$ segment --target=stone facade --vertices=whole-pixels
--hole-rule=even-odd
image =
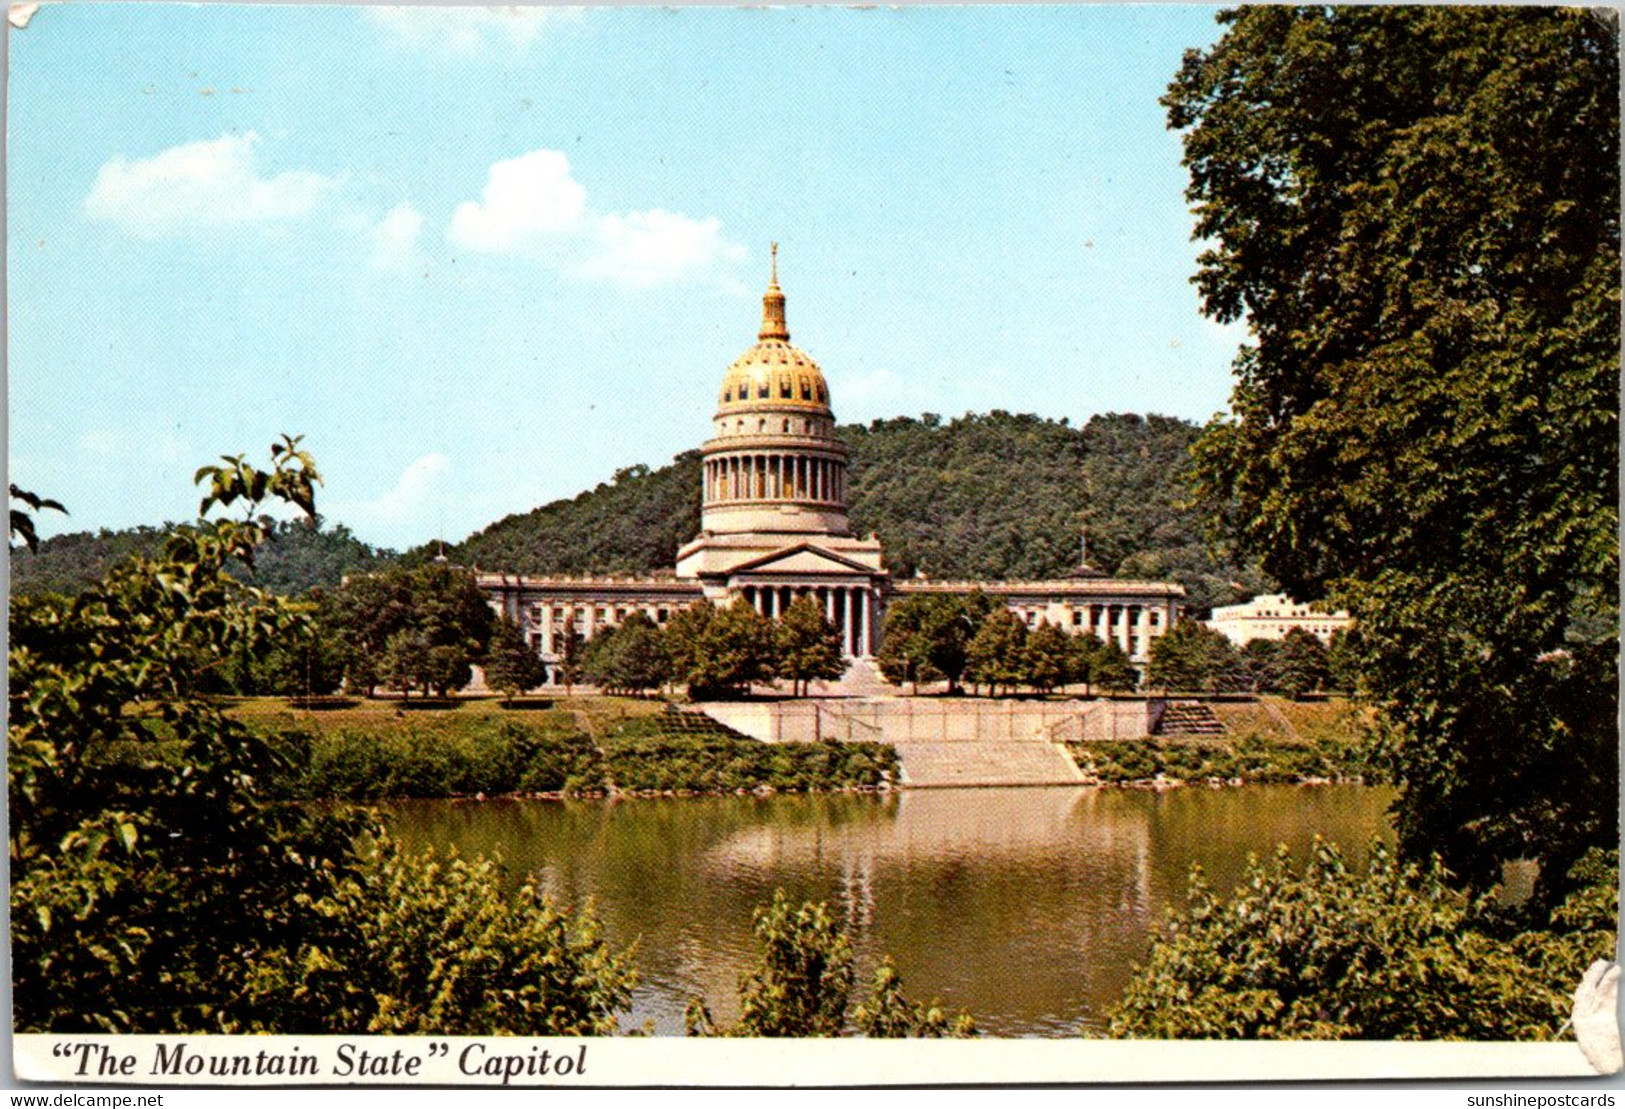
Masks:
[[[848,657],[866,658],[875,654],[887,603],[913,594],[986,592],[1002,599],[1032,627],[1042,619],[1075,633],[1115,639],[1138,665],[1148,660],[1151,641],[1175,623],[1184,591],[1173,583],[1115,580],[1085,570],[1065,579],[1026,582],[893,580],[886,569],[880,538],[853,535],[847,513],[847,450],[837,437],[827,382],[814,360],[790,344],[783,293],[777,281],[775,258],[757,343],[732,363],[724,375],[710,439],[704,444],[700,534],[678,551],[674,571],[643,578],[527,577],[489,573],[478,575],[494,609],[518,623],[553,672],[566,628],[586,638],[640,610],[660,625],[678,608],[704,600],[722,606],[742,597],[769,618],[778,617],[798,597],[813,595],[841,636]]]

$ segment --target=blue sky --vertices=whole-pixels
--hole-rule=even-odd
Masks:
[[[190,473],[221,452],[263,451],[280,432],[302,433],[327,477],[319,507],[369,541],[390,546],[461,536],[500,517],[594,486],[628,463],[661,464],[705,439],[722,369],[754,340],[771,239],[778,241],[793,340],[824,366],[840,420],[1003,409],[1082,421],[1101,411],[1159,412],[1203,421],[1226,404],[1230,362],[1244,333],[1200,317],[1179,147],[1156,102],[1186,50],[1217,38],[1212,7],[1134,6],[842,9],[391,9],[93,4],[43,8],[11,41],[11,115],[8,145],[10,480],[65,502],[73,515],[41,519],[43,533],[187,518],[196,508]]]

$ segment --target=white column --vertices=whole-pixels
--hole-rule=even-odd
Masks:
[[[1150,606],[1142,605],[1137,607],[1138,615],[1136,625],[1137,637],[1139,642],[1140,650],[1136,657],[1143,658],[1148,657],[1150,640]]]

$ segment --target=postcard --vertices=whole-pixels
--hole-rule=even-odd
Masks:
[[[588,8],[82,3],[11,8],[8,163],[10,565],[8,750],[13,1068],[24,1083],[122,1086],[938,1085],[1604,1075],[1617,1072],[1619,155],[1618,14],[1604,9],[1128,6]]]

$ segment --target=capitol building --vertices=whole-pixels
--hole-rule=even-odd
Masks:
[[[723,374],[710,437],[703,446],[700,533],[678,550],[674,570],[643,577],[536,577],[484,572],[477,576],[494,609],[519,625],[555,677],[566,634],[588,638],[640,611],[662,626],[676,610],[702,601],[722,606],[742,597],[767,618],[775,618],[802,596],[813,595],[841,636],[847,657],[866,660],[876,653],[887,605],[913,594],[967,594],[977,589],[1002,600],[1031,627],[1043,620],[1072,632],[1115,640],[1142,671],[1153,641],[1177,619],[1184,590],[1178,584],[1113,579],[1083,567],[1063,579],[1034,581],[946,581],[890,578],[880,537],[853,535],[848,516],[848,451],[837,436],[829,387],[816,361],[790,343],[785,296],[777,281],[776,248],[758,339]]]

